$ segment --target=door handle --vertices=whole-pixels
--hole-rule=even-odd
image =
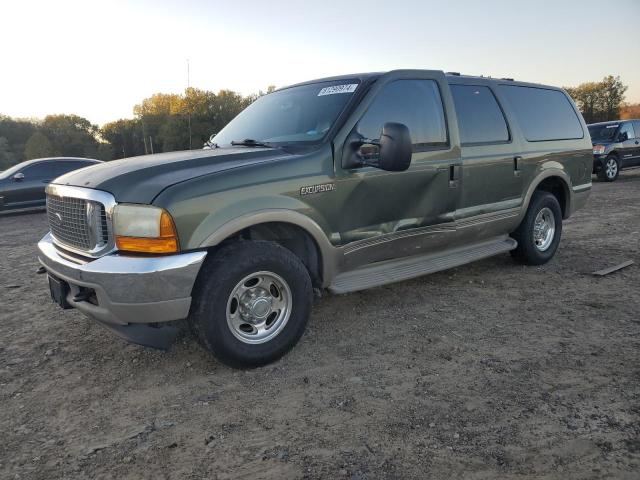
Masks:
[[[520,169],[523,158],[522,156],[515,156],[513,160],[514,176],[520,176],[521,174],[521,169]]]
[[[449,168],[449,187],[452,188],[457,188],[459,183],[461,166],[459,165],[450,165]]]

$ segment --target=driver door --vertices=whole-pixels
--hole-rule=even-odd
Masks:
[[[446,245],[455,233],[454,214],[460,197],[462,168],[459,148],[452,146],[450,135],[451,129],[446,121],[450,116],[450,95],[444,75],[439,72],[417,72],[383,77],[363,102],[366,106],[350,133],[345,142],[341,165],[337,165],[336,184],[343,202],[334,230],[339,232],[340,240],[344,248],[344,268],[350,268],[378,261],[417,254],[424,251]],[[391,172],[372,167],[345,168],[345,160],[350,148],[349,141],[354,135],[372,139],[378,139],[383,125],[388,122],[397,122],[408,126],[413,145],[412,161],[407,171]],[[366,143],[355,153],[361,157],[375,157],[377,147]]]
[[[6,190],[4,202],[7,207],[16,208],[26,208],[45,204],[45,195],[44,190],[48,182],[50,182],[53,171],[51,162],[46,161],[33,164],[27,166],[18,173],[22,173],[24,177],[17,179],[15,176],[11,178]]]
[[[637,147],[634,129],[632,123],[633,122],[626,122],[621,126],[617,136],[618,137],[618,141],[623,146],[620,149],[622,163],[621,167],[627,167],[635,165],[636,156],[639,153]]]

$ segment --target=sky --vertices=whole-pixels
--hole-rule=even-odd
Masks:
[[[341,74],[408,68],[423,68],[502,77],[561,86],[574,86],[587,81],[598,81],[608,74],[619,75],[628,88],[626,101],[633,103],[640,102],[640,38],[634,30],[640,21],[640,0],[602,0],[470,1],[454,0],[332,1],[276,0],[264,1],[226,0],[136,1],[56,0],[0,0],[0,115],[41,118],[48,114],[75,113],[99,125],[121,118],[132,118],[134,105],[155,92],[180,93],[187,87],[187,59],[191,86],[209,90],[231,89],[246,95],[274,85],[279,87],[306,80]]]

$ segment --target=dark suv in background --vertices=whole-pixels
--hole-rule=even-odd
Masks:
[[[621,169],[640,165],[640,120],[621,120],[587,125],[592,139],[594,158],[593,173],[597,174],[599,180],[611,182],[616,180]]]
[[[69,172],[102,162],[92,159],[68,157],[58,157],[29,160],[16,165],[0,173],[0,211],[34,208],[45,206],[45,187],[54,179]]]

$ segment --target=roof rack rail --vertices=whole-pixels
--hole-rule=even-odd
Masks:
[[[447,75],[458,76],[462,75],[459,73],[461,72],[446,72]]]
[[[514,79],[512,78],[504,77],[502,78],[501,79],[501,80],[510,81],[514,81]]]

